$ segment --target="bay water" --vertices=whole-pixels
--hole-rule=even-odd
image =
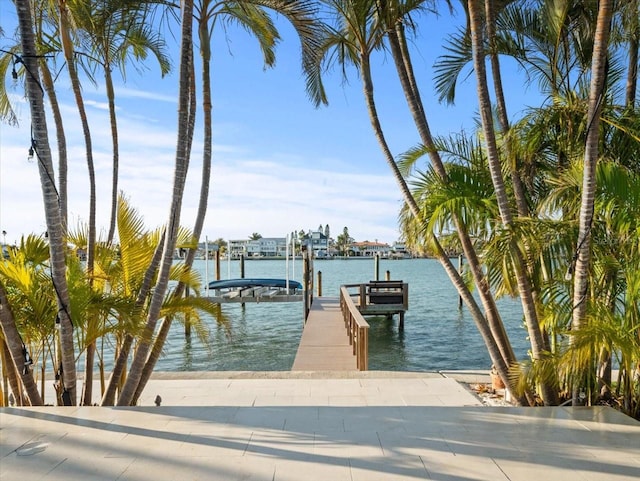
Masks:
[[[458,295],[439,262],[432,259],[380,259],[378,269],[382,280],[388,270],[391,280],[401,280],[409,284],[409,309],[405,315],[405,330],[399,331],[397,314],[390,320],[385,317],[369,317],[369,366],[370,370],[419,371],[490,369],[491,363],[486,348],[467,309],[459,309]],[[219,325],[212,317],[204,316],[203,320],[209,334],[209,343],[202,343],[193,332],[190,338],[185,338],[183,326],[175,322],[161,358],[155,369],[159,371],[285,371],[291,369],[303,328],[303,302],[267,302],[265,303],[223,304],[221,310],[228,323],[226,327]],[[314,295],[317,295],[317,272],[322,272],[322,296],[339,297],[339,285],[365,283],[375,278],[375,261],[370,259],[314,260]],[[518,359],[525,359],[529,345],[522,317],[522,309],[519,299],[503,298],[497,303]],[[245,260],[245,278],[286,278],[288,264],[283,260],[261,260]],[[240,277],[240,261],[221,262],[221,279]],[[215,280],[214,262],[195,261],[194,267],[209,281]],[[289,279],[302,282],[302,261],[288,261]]]

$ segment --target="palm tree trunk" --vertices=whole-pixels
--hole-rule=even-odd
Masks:
[[[510,174],[513,186],[518,215],[526,218],[529,214],[529,209],[523,184],[518,171],[517,160],[514,155],[509,134],[510,127],[507,112],[506,102],[504,94],[499,57],[497,53],[496,41],[496,13],[491,2],[485,2],[485,8],[487,31],[487,35],[489,46],[489,55],[491,66],[492,78],[496,97],[497,115],[505,142],[505,156],[511,162]]]
[[[640,6],[639,0],[633,0],[628,3],[626,7],[629,13],[629,29],[628,34],[630,38],[628,48],[629,55],[626,86],[625,105],[630,108],[634,108],[636,101],[636,93],[638,81],[638,58],[640,46],[640,21],[637,13]]]
[[[93,158],[91,134],[82,95],[82,89],[76,67],[74,56],[73,43],[70,34],[70,22],[68,9],[66,5],[67,0],[58,0],[59,10],[59,27],[61,43],[64,56],[66,61],[73,93],[80,117],[85,145],[85,149],[89,178],[90,195],[89,198],[89,228],[87,244],[87,273],[90,286],[93,284],[93,278],[95,251],[96,235],[96,188],[95,171]]]
[[[598,145],[600,134],[600,116],[604,100],[607,77],[608,47],[613,9],[613,0],[600,0],[599,5],[593,51],[589,97],[589,103],[587,116],[588,122],[584,159],[584,165],[582,191],[579,222],[578,242],[576,252],[577,256],[575,266],[572,323],[572,329],[575,333],[580,330],[586,321],[589,283],[591,264],[591,228],[593,220],[596,186],[596,169],[599,152]],[[574,405],[580,404],[579,393],[582,387],[582,381],[579,376],[574,380],[572,392]]]
[[[120,347],[116,361],[101,401],[101,406],[112,406],[115,402],[116,392],[126,368],[128,357],[135,337],[131,334],[127,333]],[[153,257],[145,273],[142,284],[139,291],[134,308],[136,312],[141,312],[144,304],[151,289],[153,279],[158,269],[163,250],[162,250],[166,233],[163,233],[154,253]]]
[[[0,353],[2,364],[3,388],[3,393],[2,406],[6,407],[11,405],[10,396],[11,392],[13,395],[13,400],[16,406],[22,406],[28,404],[23,401],[22,391],[18,377],[16,368],[10,351],[4,338],[3,337],[0,341],[2,345],[2,350]]]
[[[42,405],[43,403],[31,370],[30,366],[25,363],[26,359],[26,354],[25,347],[16,326],[15,319],[11,310],[9,303],[3,284],[0,282],[0,325],[4,339],[3,344],[8,350],[10,355],[8,360],[9,362],[7,371],[17,402],[24,404],[21,394],[20,385],[17,381],[15,374],[17,373],[24,388],[30,404],[33,406]]]
[[[182,24],[178,113],[178,138],[176,150],[176,164],[174,172],[174,189],[170,208],[169,217],[159,276],[151,301],[144,334],[139,344],[130,369],[129,375],[118,400],[118,406],[127,406],[131,404],[142,377],[143,369],[149,353],[152,339],[165,295],[167,290],[170,270],[173,260],[173,254],[179,227],[181,207],[189,161],[189,103],[191,66],[193,61],[192,48],[192,34],[193,0],[185,0],[182,6]]]
[[[26,76],[27,94],[30,107],[33,137],[32,146],[37,157],[44,202],[45,214],[49,242],[51,275],[55,287],[58,306],[58,318],[60,326],[60,341],[62,364],[62,376],[61,380],[66,402],[76,405],[76,375],[73,330],[73,325],[71,321],[66,274],[64,230],[60,214],[59,199],[54,180],[54,172],[46,122],[46,117],[43,100],[43,90],[39,81],[39,73],[31,16],[31,1],[25,0],[16,3],[23,51],[23,61],[27,70],[30,74]]]
[[[203,88],[204,92],[203,99],[205,116],[204,123],[205,133],[204,137],[203,164],[200,199],[193,234],[196,241],[200,238],[206,214],[210,181],[212,133],[211,124],[211,102],[209,68],[209,62],[203,61]],[[163,320],[148,358],[143,369],[143,373],[133,398],[133,404],[136,404],[153,371],[168,337],[173,318],[167,315]],[[196,96],[195,73],[192,65],[190,88],[190,98],[188,142],[188,152],[190,153],[195,128],[196,108]],[[197,249],[189,249],[185,259],[185,265],[191,269]],[[180,281],[172,295],[177,298],[181,297],[185,291],[185,284]],[[208,32],[208,25],[204,27]]]
[[[59,30],[63,53],[66,61],[73,93],[80,116],[84,139],[89,179],[90,194],[89,199],[89,220],[87,246],[87,274],[89,286],[93,286],[93,281],[96,235],[96,188],[95,171],[93,159],[91,134],[84,104],[80,82],[76,68],[72,40],[70,34],[71,24],[66,0],[59,0]],[[91,391],[93,370],[93,365],[87,365],[88,362],[93,362],[93,356],[85,356],[85,377],[84,392],[81,398],[86,402],[90,402],[92,393],[85,390]]]
[[[50,104],[56,129],[56,136],[58,155],[58,186],[60,209],[60,215],[65,235],[68,225],[67,221],[68,211],[67,205],[68,203],[67,174],[68,170],[66,138],[62,117],[52,76],[45,59],[41,59],[40,64],[43,84]]]
[[[93,377],[93,368],[95,360],[96,343],[93,340],[87,347],[85,351],[85,361],[84,384],[83,392],[81,398],[81,405],[86,406],[92,406]]]
[[[477,81],[477,91],[489,166],[502,224],[508,229],[513,228],[513,219],[504,181],[500,159],[497,146],[486,72],[484,61],[485,57],[483,37],[483,11],[480,0],[468,0],[468,10],[473,52],[473,63]],[[524,257],[519,247],[513,240],[511,244],[511,252],[515,269],[519,293],[522,302],[524,315],[530,339],[533,361],[542,360],[548,350],[548,344],[545,340],[539,324],[536,306],[533,295],[533,290],[525,268]],[[541,394],[546,405],[554,405],[558,403],[557,382],[546,380],[541,383]]]
[[[364,94],[371,124],[378,142],[400,188],[405,201],[416,218],[420,217],[418,206],[395,162],[385,139],[379,120],[373,94],[373,86],[368,55],[361,55],[360,66]],[[445,253],[435,236],[434,241],[437,252],[441,253],[438,257],[459,293],[469,308],[472,315],[483,336],[487,333],[485,328],[487,321],[457,270]],[[492,334],[487,346],[493,361],[503,379],[508,380],[508,370],[510,365],[516,362],[516,359],[503,327],[500,333],[495,324],[491,329]],[[413,101],[410,106],[415,116],[420,117],[423,110]],[[478,269],[477,273],[481,272],[475,252],[471,247],[469,254],[471,261],[478,264]],[[427,123],[419,123],[426,137],[431,138]],[[489,294],[488,299],[493,300],[487,282],[483,282],[483,294]],[[494,310],[487,314],[494,319],[500,317],[493,301]],[[461,225],[456,225],[461,237],[465,237],[466,232]],[[439,172],[443,175],[447,175],[441,162]],[[471,241],[466,235],[467,247],[471,246]],[[514,396],[520,403],[523,399]],[[496,325],[501,326],[501,321]],[[400,71],[406,71],[402,67]],[[509,385],[507,381],[505,385]]]
[[[118,195],[119,167],[119,151],[118,130],[115,105],[115,95],[110,67],[108,65],[105,69],[105,82],[109,108],[109,113],[113,148],[112,167],[112,186],[111,209],[109,228],[107,240],[107,244],[111,244],[115,233]]]

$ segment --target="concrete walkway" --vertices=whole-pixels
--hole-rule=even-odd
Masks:
[[[497,481],[546,480],[553,481],[640,480],[640,424],[610,408],[505,408],[484,406],[463,384],[435,373],[296,373],[189,373],[190,380],[174,375],[158,375],[150,381],[139,407],[125,408],[76,407],[0,408],[0,480],[97,480],[166,481],[210,480],[321,481],[405,481],[423,479],[454,481],[485,480]],[[156,395],[162,396],[162,406],[153,405]]]

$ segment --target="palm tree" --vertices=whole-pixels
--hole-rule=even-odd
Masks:
[[[109,109],[109,114],[113,146],[113,160],[111,210],[107,242],[111,242],[114,236],[118,193],[119,159],[118,134],[113,77],[113,70],[118,67],[124,76],[124,70],[127,60],[142,61],[150,53],[157,59],[162,77],[170,71],[170,62],[165,53],[165,44],[163,39],[158,33],[153,31],[147,18],[158,0],[110,0],[106,2],[92,3],[87,6],[87,15],[79,15],[75,18],[77,29],[82,30],[84,38],[88,39],[90,51],[79,57],[92,80],[97,67],[101,68],[104,77]]]
[[[579,215],[579,227],[575,266],[572,324],[573,332],[578,332],[583,327],[587,312],[587,305],[590,275],[592,230],[594,215],[594,205],[596,186],[596,170],[599,153],[600,123],[600,115],[604,104],[603,99],[606,87],[607,71],[608,46],[614,5],[612,0],[601,0],[598,5],[598,12],[594,43],[591,72],[592,72],[587,116],[588,122],[584,158],[584,169],[582,189],[582,198]],[[579,395],[582,383],[576,378],[573,385],[573,401],[574,405],[580,404]]]
[[[23,52],[22,61],[28,73],[26,77],[27,95],[30,107],[33,133],[32,147],[39,160],[38,165],[44,201],[46,223],[49,240],[51,276],[55,287],[58,307],[58,318],[60,326],[61,368],[60,379],[64,402],[72,405],[76,405],[76,382],[75,353],[73,337],[73,326],[70,315],[70,306],[65,273],[65,264],[66,248],[63,235],[63,227],[58,202],[58,197],[54,182],[53,167],[47,129],[43,98],[43,92],[39,82],[38,53],[35,48],[35,41],[30,1],[16,3]]]
[[[296,2],[255,0],[239,3],[235,2],[213,3],[208,0],[201,0],[196,6],[196,20],[198,24],[198,37],[202,62],[202,79],[204,122],[204,143],[202,176],[199,206],[193,234],[196,246],[201,234],[207,209],[211,166],[212,122],[211,124],[211,85],[210,70],[211,54],[210,45],[214,27],[217,22],[225,19],[239,22],[249,29],[259,40],[266,66],[272,66],[275,60],[274,47],[279,37],[276,29],[263,7],[270,8],[281,14],[290,21],[298,34],[301,42],[303,70],[307,77],[307,91],[316,105],[325,101],[323,92],[318,87],[317,61],[315,60],[317,43],[319,38],[319,29],[313,17],[313,11],[307,1]],[[164,317],[132,401],[135,403],[151,375],[169,333],[173,317]],[[195,247],[189,250],[185,262],[187,268],[191,268],[196,252]],[[183,295],[185,285],[180,283],[172,295],[178,298]],[[193,107],[190,112],[195,113],[195,87],[191,96]],[[255,232],[252,237],[255,241],[262,236]]]
[[[91,15],[86,4],[73,4],[77,9],[72,10],[70,4],[65,0],[57,0],[58,28],[62,50],[65,59],[74,96],[80,117],[85,145],[85,150],[89,179],[89,211],[87,249],[87,269],[90,282],[93,275],[93,268],[95,252],[96,232],[96,183],[91,134],[82,94],[82,88],[77,69],[72,32],[73,25],[89,21],[85,18]]]
[[[404,38],[403,19],[412,9],[420,7],[421,2],[403,4],[396,2],[383,3],[366,0],[353,1],[329,0],[327,4],[336,16],[337,28],[331,30],[324,51],[336,50],[335,58],[344,65],[350,63],[356,66],[360,74],[371,124],[385,159],[391,169],[410,211],[417,218],[421,217],[420,210],[408,187],[403,175],[397,166],[385,139],[377,112],[373,91],[370,63],[371,54],[382,46],[383,36],[387,34],[398,74],[411,112],[423,142],[434,166],[442,177],[446,179],[446,174],[435,150],[413,73]],[[478,286],[492,333],[486,339],[490,353],[498,355],[492,360],[505,381],[508,377],[508,369],[516,360],[500,319],[495,303],[464,225],[459,222],[456,226]],[[481,331],[488,332],[487,320],[477,304],[464,281],[435,236],[429,235],[435,253],[460,295],[464,299]]]
[[[494,126],[492,109],[486,72],[483,31],[484,24],[483,20],[484,16],[481,2],[477,0],[469,0],[467,4],[473,53],[474,65],[477,81],[477,92],[485,142],[487,150],[488,162],[491,174],[502,223],[507,230],[513,229],[513,217],[502,172],[502,165],[499,155]],[[549,345],[540,327],[532,286],[527,274],[525,258],[514,237],[511,248],[520,297],[522,301],[524,314],[532,348],[532,356],[534,360],[540,360],[549,350]],[[541,386],[543,400],[548,404],[557,404],[557,384],[544,382]]]
[[[190,78],[192,71],[193,54],[192,43],[192,26],[194,5],[192,0],[184,0],[181,11],[181,44],[179,86],[178,107],[178,140],[176,150],[176,163],[174,173],[174,188],[169,212],[169,216],[157,282],[150,302],[145,331],[136,351],[128,376],[117,403],[120,406],[126,406],[131,404],[142,379],[143,371],[151,346],[151,339],[154,332],[168,285],[170,271],[173,260],[173,254],[178,234],[182,200],[188,167],[189,155],[189,114],[190,96],[194,94],[191,87]]]
[[[2,281],[0,279],[0,325],[3,336],[2,343],[10,355],[10,362],[5,367],[14,379],[19,376],[20,381],[25,390],[30,405],[35,406],[43,404],[42,399],[39,393],[28,361],[30,360],[27,349],[21,338],[16,326],[16,322],[11,309],[7,294]],[[14,392],[18,405],[22,405],[22,399],[20,386],[14,380]]]

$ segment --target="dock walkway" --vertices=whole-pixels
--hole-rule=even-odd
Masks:
[[[357,370],[356,361],[352,347],[349,343],[349,339],[341,312],[339,297],[316,297],[313,301],[301,338],[297,353],[292,367],[292,371],[342,371]]]

